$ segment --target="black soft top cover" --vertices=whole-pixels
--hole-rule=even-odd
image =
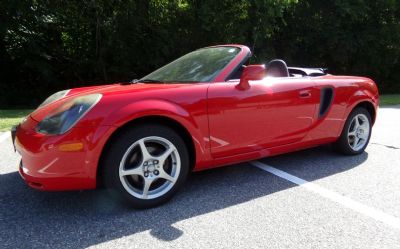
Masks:
[[[288,67],[289,74],[292,76],[314,76],[322,76],[327,74],[327,69],[321,68],[308,68],[292,67]]]

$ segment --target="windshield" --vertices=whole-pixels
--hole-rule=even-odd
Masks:
[[[240,49],[235,47],[211,47],[197,50],[183,56],[159,69],[139,80],[139,82],[162,82],[166,83],[171,82],[208,82],[214,79],[220,72],[240,51]]]

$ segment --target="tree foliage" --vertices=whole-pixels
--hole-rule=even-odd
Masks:
[[[140,77],[171,60],[194,49],[215,44],[236,43],[245,44],[254,50],[253,62],[264,63],[273,58],[283,58],[291,65],[327,67],[334,73],[369,76],[375,79],[383,92],[400,91],[400,2],[396,0],[354,0],[350,1],[342,0],[246,0],[98,0],[1,0],[0,8],[0,107],[34,106],[52,92],[73,87],[118,81],[124,81]]]

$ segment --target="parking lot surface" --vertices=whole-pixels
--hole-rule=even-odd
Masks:
[[[255,166],[255,162],[250,162],[192,174],[183,190],[170,202],[160,207],[147,210],[132,210],[113,201],[103,190],[81,191],[55,193],[39,192],[28,188],[17,173],[18,156],[13,151],[10,138],[0,139],[0,248],[7,248],[165,248],[400,248],[400,138],[400,106],[380,108],[370,144],[363,155],[351,157],[335,154],[329,145],[261,160],[256,162],[288,175],[279,176]]]

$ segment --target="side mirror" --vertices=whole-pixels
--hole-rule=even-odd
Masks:
[[[260,80],[264,78],[265,76],[265,65],[249,65],[244,68],[241,76],[239,84],[236,86],[241,90],[245,90],[250,88],[249,81],[252,80]]]

